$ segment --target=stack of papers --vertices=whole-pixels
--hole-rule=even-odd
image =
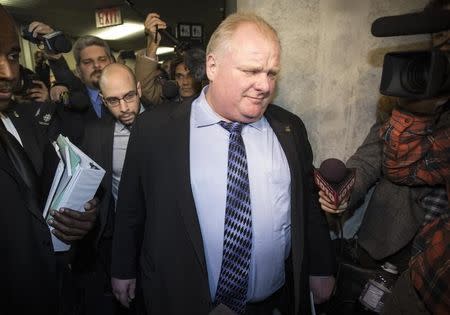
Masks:
[[[61,208],[67,208],[78,211],[84,211],[84,204],[93,198],[100,184],[106,171],[74,145],[70,142],[68,138],[61,135],[59,135],[57,139],[53,144],[60,160],[52,184],[43,213],[46,223],[53,218],[50,213],[50,209],[57,210]],[[54,251],[66,251],[70,249],[70,245],[62,241],[52,234],[52,239]],[[54,227],[49,226],[51,231]]]

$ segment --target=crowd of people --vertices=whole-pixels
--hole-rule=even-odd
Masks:
[[[3,201],[0,206],[1,284],[2,314],[86,315],[159,314],[227,314],[266,315],[279,314],[341,314],[338,310],[326,307],[335,294],[339,264],[330,234],[329,223],[334,220],[345,220],[360,211],[364,213],[352,236],[358,243],[361,266],[375,268],[387,262],[396,266],[401,274],[384,303],[384,314],[446,314],[450,313],[449,228],[449,95],[424,100],[396,99],[388,118],[375,122],[364,142],[345,165],[355,170],[355,184],[349,198],[336,205],[313,182],[313,155],[303,120],[272,102],[281,66],[281,44],[276,30],[260,16],[249,13],[236,13],[227,17],[213,33],[205,50],[187,49],[161,65],[156,54],[166,22],[156,13],[149,13],[145,21],[146,47],[134,55],[134,70],[125,64],[123,53],[117,60],[106,41],[91,35],[78,37],[72,48],[76,70],[71,70],[63,55],[44,50],[36,50],[34,72],[19,64],[20,48],[16,22],[0,4],[0,177]],[[107,171],[94,198],[86,201],[85,210],[51,209],[52,221],[46,221],[42,213],[57,164],[57,157],[52,143],[61,133]],[[450,51],[450,30],[432,36],[434,48],[444,52]],[[36,20],[28,25],[28,31],[35,37],[53,33],[53,27]],[[72,245],[69,251],[54,253],[51,234]],[[425,10],[450,10],[450,0],[432,0]],[[193,69],[192,58],[201,60],[199,69]]]

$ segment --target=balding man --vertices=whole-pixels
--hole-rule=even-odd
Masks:
[[[113,315],[119,312],[120,306],[112,294],[110,286],[111,245],[119,183],[131,128],[139,113],[143,112],[143,107],[140,102],[141,92],[141,87],[130,68],[120,63],[115,63],[107,66],[103,69],[99,83],[103,102],[111,115],[107,115],[103,120],[90,122],[86,127],[83,143],[83,148],[86,153],[104,168],[106,172],[101,185],[104,191],[104,195],[99,207],[99,223],[93,232],[94,246],[96,250],[96,257],[91,261],[97,265],[89,278],[90,282],[86,284],[86,308],[89,314],[98,314]]]
[[[134,126],[127,152],[119,194],[114,231],[112,263],[113,289],[116,296],[125,305],[133,298],[136,275],[141,278],[146,308],[149,314],[207,314],[215,308],[225,306],[238,314],[272,314],[275,308],[285,314],[310,314],[310,287],[318,301],[326,299],[332,291],[334,263],[326,219],[318,205],[318,197],[313,188],[312,168],[312,154],[304,125],[298,117],[275,105],[271,105],[280,68],[281,47],[276,31],[260,17],[250,14],[235,14],[227,17],[213,34],[207,48],[206,70],[210,83],[193,103],[182,106],[162,106],[142,115]]]
[[[0,208],[0,248],[1,252],[0,267],[1,282],[0,297],[0,314],[62,314],[63,310],[70,310],[69,300],[63,299],[67,283],[63,274],[68,275],[68,256],[63,253],[54,253],[49,228],[42,214],[43,205],[41,193],[42,187],[40,173],[42,168],[44,140],[40,138],[33,119],[29,114],[28,106],[14,102],[11,98],[13,89],[16,85],[19,78],[19,61],[20,47],[14,21],[0,4],[0,174],[1,199]],[[93,227],[96,216],[96,209],[91,209],[94,204],[88,204],[83,214],[69,209],[52,210],[53,218],[51,225],[56,228],[51,231],[63,241],[69,242],[80,239]]]

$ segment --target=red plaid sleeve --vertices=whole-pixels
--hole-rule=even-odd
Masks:
[[[414,247],[420,251],[410,260],[411,281],[430,313],[437,315],[446,315],[450,314],[450,221],[448,217],[444,219],[438,219],[426,225],[417,236],[414,242]]]
[[[431,116],[418,116],[397,110],[393,110],[391,118],[380,130],[380,135],[384,141],[383,155],[383,169],[385,176],[393,182],[408,185],[421,185],[425,184],[430,185],[445,184],[450,176],[450,127],[433,130],[435,117]]]

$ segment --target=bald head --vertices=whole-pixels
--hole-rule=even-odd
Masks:
[[[10,14],[5,9],[1,4],[0,7],[0,84],[0,112],[7,108],[10,102],[13,88],[16,86],[19,78],[19,61],[20,47],[17,33],[14,21]]]
[[[125,65],[117,63],[113,63],[105,67],[102,71],[99,83],[101,92],[106,106],[114,117],[125,125],[129,125],[133,123],[140,109],[140,101],[141,91],[140,84],[136,80],[134,74],[130,68]]]
[[[113,63],[103,68],[99,83],[100,89],[102,90],[105,85],[108,85],[108,83],[115,80],[120,77],[120,78],[124,79],[125,77],[132,82],[133,85],[136,85],[136,79],[134,74],[132,70],[127,66],[123,64],[117,63]]]

